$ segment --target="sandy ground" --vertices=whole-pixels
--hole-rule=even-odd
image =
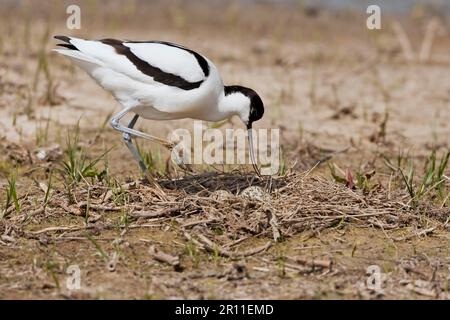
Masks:
[[[387,298],[402,299],[449,299],[448,287],[450,262],[448,228],[450,171],[446,166],[439,191],[430,185],[423,196],[412,200],[401,174],[414,164],[413,188],[418,191],[426,171],[426,161],[435,149],[439,161],[450,148],[450,68],[448,21],[441,20],[429,62],[406,62],[392,23],[397,20],[403,25],[416,52],[420,46],[425,28],[433,16],[417,9],[410,17],[383,17],[383,31],[367,31],[364,13],[316,12],[306,8],[262,5],[205,5],[169,2],[146,5],[139,1],[115,2],[104,8],[102,0],[82,3],[82,30],[70,31],[65,28],[65,3],[49,1],[37,8],[31,1],[19,6],[1,7],[3,29],[0,40],[0,105],[2,212],[0,223],[0,298],[117,298],[158,299],[177,298],[200,299],[224,298],[351,299]],[[213,174],[217,168],[196,167],[197,173],[185,175],[167,163],[168,152],[141,141],[143,148],[156,157],[163,195],[139,178],[140,172],[118,135],[106,122],[121,107],[88,76],[51,51],[55,44],[50,35],[67,34],[90,38],[157,39],[180,43],[207,55],[218,67],[226,84],[249,85],[261,95],[267,108],[263,119],[254,126],[261,128],[280,128],[283,159],[288,171],[271,179],[257,180],[246,167],[224,174]],[[67,160],[67,134],[73,135],[78,120],[80,128],[78,150],[92,160],[114,147],[95,167],[106,174],[73,182],[61,168],[61,161]],[[160,122],[139,121],[138,128],[161,137],[178,128],[192,129],[192,120]],[[68,266],[77,264],[81,271],[81,290],[68,290],[66,284]],[[367,286],[369,266],[379,267],[381,286],[378,290]],[[19,209],[7,198],[11,176],[15,175]],[[180,261],[174,266],[149,253],[150,246]],[[247,197],[242,192],[249,186],[264,188],[263,195]],[[332,177],[329,166],[334,166],[343,181]],[[242,126],[236,118],[224,128]],[[228,191],[224,201],[216,190]],[[37,155],[44,150],[48,156],[42,161]],[[359,184],[359,177],[367,178],[367,184]]]

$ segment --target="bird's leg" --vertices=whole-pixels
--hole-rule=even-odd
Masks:
[[[123,133],[123,138],[125,143],[132,154],[137,161],[143,173],[147,180],[155,186],[160,193],[164,195],[162,191],[154,178],[151,173],[150,173],[141,156],[135,145],[133,144],[132,139],[132,135],[126,132]],[[135,115],[128,125],[128,128],[132,129],[136,123],[139,117],[139,115]]]
[[[113,128],[118,131],[122,133],[126,144],[130,151],[138,162],[141,169],[147,177],[150,176],[148,169],[142,159],[138,151],[132,142],[131,137],[139,137],[153,141],[162,145],[172,152],[176,144],[147,134],[133,129],[134,126],[139,116],[135,115],[131,121],[128,127],[123,126],[119,121],[131,110],[128,108],[123,110],[111,118],[110,123]],[[192,170],[188,165],[187,166],[175,151],[176,164],[188,171],[192,171]]]
[[[146,177],[149,173],[148,169],[143,160],[135,145],[133,144],[132,140],[132,136],[128,133],[124,132],[126,133],[123,133],[123,138],[125,143],[132,154],[137,161],[140,167],[144,174]],[[131,121],[128,126],[128,128],[132,129],[137,121],[139,117],[139,115],[135,115]]]
[[[122,129],[127,129],[132,130],[138,119],[140,115],[135,115],[127,127],[122,126],[118,121],[130,110],[126,109],[118,114],[112,118],[110,122],[113,128],[123,133],[123,138],[126,145],[138,163],[147,180],[154,185],[160,193],[160,194],[165,195],[162,191],[154,178],[149,171],[143,160],[136,147],[132,142],[132,138],[133,134],[131,134]]]
[[[132,128],[137,120],[137,117],[132,126],[126,127],[121,124],[120,121],[130,110],[129,108],[123,110],[111,118],[110,123],[113,128],[118,131],[124,133],[128,133],[132,137],[138,137],[142,138],[147,139],[160,144],[171,150],[175,147],[175,144],[166,140],[147,134],[134,129]]]

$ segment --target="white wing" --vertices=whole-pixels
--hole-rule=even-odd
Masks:
[[[177,75],[190,82],[195,82],[204,80],[206,76],[194,54],[183,48],[165,43],[153,42],[142,43],[126,42],[123,44],[130,48],[132,53],[142,60],[153,66],[160,68],[164,72]]]
[[[68,38],[68,43],[77,49],[75,50],[68,50],[58,49],[57,51],[74,59],[92,63],[100,67],[104,67],[121,74],[127,76],[132,79],[146,84],[159,85],[168,85],[185,89],[186,90],[196,88],[200,83],[206,79],[209,71],[209,67],[206,59],[192,51],[171,44],[159,42],[123,42],[116,40],[102,40],[98,41],[73,38]],[[88,68],[79,61],[77,62],[96,79],[96,75],[91,73],[92,68]]]

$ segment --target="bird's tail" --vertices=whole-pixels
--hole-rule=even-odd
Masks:
[[[98,65],[96,59],[84,53],[77,48],[72,42],[74,40],[81,40],[76,38],[59,35],[53,37],[58,40],[65,42],[63,43],[59,43],[56,45],[63,48],[58,48],[51,50],[66,56],[78,64],[82,67],[86,68],[87,67],[86,63],[91,64]]]

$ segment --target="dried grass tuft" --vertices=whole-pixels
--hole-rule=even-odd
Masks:
[[[294,173],[282,178],[266,178],[262,180],[243,173],[220,174],[216,173],[208,173],[200,175],[187,177],[177,180],[165,180],[160,183],[166,195],[164,201],[156,197],[154,187],[140,180],[124,185],[129,200],[121,204],[115,203],[113,197],[106,197],[110,190],[100,182],[91,186],[88,193],[81,187],[74,188],[68,196],[64,190],[53,190],[60,195],[49,200],[44,211],[27,204],[19,214],[7,216],[6,223],[13,223],[19,230],[15,233],[30,238],[46,236],[46,241],[64,240],[64,236],[79,236],[89,230],[101,231],[117,228],[117,224],[107,217],[112,212],[122,212],[124,216],[122,220],[127,222],[120,227],[127,229],[162,227],[164,222],[172,221],[181,235],[199,242],[207,252],[218,249],[217,253],[230,257],[237,255],[230,248],[250,238],[256,237],[279,241],[297,234],[309,239],[330,228],[351,224],[361,227],[370,227],[381,228],[385,233],[412,226],[415,233],[401,238],[392,235],[391,239],[408,239],[430,233],[448,218],[448,208],[428,207],[415,207],[408,205],[408,195],[406,191],[390,193],[380,188],[368,194],[358,190],[353,190],[329,180],[303,173]],[[33,212],[33,222],[45,220],[49,216],[64,216],[79,217],[79,225],[48,227],[41,230],[26,231],[25,225],[29,222],[30,212]],[[90,196],[89,217],[87,223],[85,218],[87,209],[85,198]],[[253,199],[250,192],[243,191],[250,187],[259,189]],[[22,202],[30,204],[36,201],[29,199]],[[225,196],[217,197],[222,192]]]

